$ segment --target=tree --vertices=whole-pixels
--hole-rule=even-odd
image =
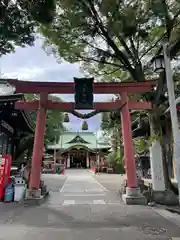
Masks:
[[[123,152],[122,136],[121,131],[121,125],[117,119],[113,119],[114,112],[109,113],[105,112],[103,114],[102,112],[101,123],[101,128],[104,132],[106,134],[110,137],[112,152],[107,155],[106,160],[106,164],[110,166],[111,165],[112,165],[115,172],[118,173],[124,173]]]
[[[170,3],[163,0],[149,1],[144,0],[124,1],[106,1],[108,0],[99,1],[71,0],[73,1],[63,0],[58,0],[57,5],[62,10],[56,13],[56,21],[52,22],[51,27],[41,27],[41,31],[46,38],[45,45],[46,49],[56,55],[57,57],[62,58],[70,62],[82,61],[86,69],[91,73],[100,73],[100,80],[105,78],[108,81],[121,81],[122,78],[127,81],[145,81],[149,76],[153,77],[153,73],[149,71],[149,60],[153,57],[155,53],[160,51],[162,43],[167,39],[174,48],[175,44],[180,37],[178,29],[179,29],[180,12],[179,10],[180,2],[175,0]],[[153,110],[149,115],[152,135],[160,135],[160,126],[157,126],[160,113],[159,114],[157,103],[153,105]],[[136,97],[154,102],[154,93],[150,93],[137,96]],[[173,49],[173,58],[179,50],[176,45],[176,53]],[[161,77],[164,79],[164,75]]]
[[[149,62],[156,53],[160,53],[162,49],[162,42],[169,41],[171,47],[170,50],[172,59],[179,54],[179,45],[180,36],[179,32],[180,8],[180,4],[178,0],[169,1],[161,0],[152,1],[140,0],[129,1],[121,0],[120,1],[114,0],[110,1],[106,0],[101,1],[97,0],[92,1],[80,0],[58,0],[57,5],[62,10],[56,13],[56,21],[52,24],[50,28],[45,27],[41,27],[41,31],[46,38],[45,45],[46,50],[55,54],[58,58],[66,60],[70,62],[76,62],[81,61],[88,73],[98,75],[100,80],[115,81],[121,81],[121,77],[128,81],[144,81],[148,78],[157,77],[149,67]],[[151,135],[159,137],[161,134],[160,117],[164,102],[160,101],[154,101],[155,97],[154,92],[152,93],[135,96],[141,99],[152,101],[153,105],[153,109],[149,114],[149,118],[151,129]],[[164,94],[164,86],[163,84],[160,96]],[[164,80],[165,76],[162,74],[160,80]]]
[[[121,161],[123,156],[123,149],[122,138],[121,129],[121,125],[119,120],[120,116],[119,117],[113,116],[117,114],[120,115],[120,113],[112,112],[109,113],[105,112],[101,114],[101,128],[104,132],[106,135],[110,136],[111,146],[113,153],[114,154],[110,154],[111,158],[113,155],[115,159],[113,160],[116,162]]]
[[[113,69],[118,71],[120,68],[128,72],[131,77],[134,81],[144,81],[145,77],[144,70],[144,66],[152,55],[159,49],[166,36],[172,44],[180,39],[178,32],[179,24],[179,1],[174,0],[167,4],[164,0],[148,1],[144,0],[124,1],[125,0],[117,1],[115,0],[111,1],[105,0],[101,1],[71,0],[58,0],[57,5],[61,10],[56,13],[56,20],[52,23],[51,27],[42,26],[41,31],[46,38],[47,36],[46,44],[57,56],[71,62],[81,61],[95,64],[96,62],[101,69],[105,66],[110,65]]]
[[[64,116],[65,115],[57,110],[47,110],[46,121],[45,141],[45,145],[51,143],[56,140],[57,141],[60,135],[65,129],[63,125]],[[30,134],[21,139],[21,140],[17,149],[16,148],[16,153],[15,158],[18,159],[25,151],[29,151],[29,155],[31,155],[33,149],[34,135],[35,134]],[[26,95],[25,96],[26,100],[30,100],[39,99],[39,96],[35,94],[28,94]],[[33,121],[34,121],[34,129],[35,131],[36,117],[37,116],[36,112],[31,112],[31,116]],[[61,101],[61,99],[55,96],[50,95],[49,98],[50,99],[56,101]]]
[[[35,34],[37,26],[41,23],[42,24],[49,25],[53,20],[55,10],[55,6],[56,1],[54,0],[48,1],[50,0],[41,0],[37,1],[31,0],[18,0],[14,1],[8,0],[0,0],[0,27],[1,31],[0,38],[0,56],[14,51],[16,46],[24,47],[26,45],[32,46],[34,42],[35,38]]]
[[[45,144],[52,143],[55,139],[58,140],[58,138],[61,132],[62,132],[66,129],[65,128],[63,125],[64,117],[64,113],[59,112],[59,110],[54,110],[49,109],[48,111],[47,109],[46,121],[46,125],[45,140]],[[28,100],[40,99],[39,98],[39,96],[35,94],[28,94],[24,97]],[[52,95],[50,95],[48,96],[49,100],[58,101],[62,101],[59,97]],[[34,121],[35,123],[36,121],[36,112],[34,112],[31,114]]]

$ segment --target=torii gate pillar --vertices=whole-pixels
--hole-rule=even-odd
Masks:
[[[48,98],[48,94],[46,93],[41,93],[40,96],[39,106],[37,112],[36,126],[35,133],[33,151],[31,169],[31,173],[30,177],[29,188],[26,193],[26,197],[29,198],[40,198],[41,196],[40,182],[41,172],[41,166],[43,154],[44,141],[44,137],[46,125],[46,105]]]
[[[121,93],[121,98],[124,103],[126,103],[123,108],[121,112],[122,133],[123,137],[124,149],[125,165],[126,169],[127,185],[126,190],[126,194],[123,195],[123,199],[126,204],[139,204],[141,205],[146,203],[145,198],[145,197],[141,195],[140,190],[138,187],[138,185],[136,173],[136,167],[134,151],[132,136],[131,122],[131,118],[129,110],[128,99],[127,93]]]

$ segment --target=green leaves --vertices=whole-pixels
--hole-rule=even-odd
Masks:
[[[174,26],[179,18],[179,14],[177,11],[177,6],[180,6],[179,2],[175,0],[171,3],[158,0],[152,1],[141,0],[127,1],[123,0],[119,1],[113,0],[109,1],[105,0],[101,1],[97,1],[57,0],[57,8],[62,9],[56,12],[55,21],[49,26],[41,27],[40,31],[46,37],[45,48],[48,53],[53,53],[57,58],[72,62],[80,62],[84,63],[82,68],[86,70],[91,74],[95,74],[99,71],[103,74],[108,66],[113,72],[125,72],[129,74],[128,77],[135,81],[142,81],[146,78],[143,70],[149,60],[157,51],[160,47],[165,37],[170,34],[172,38],[176,32],[176,37],[180,39],[180,35]],[[111,73],[109,79],[112,77]]]
[[[35,28],[40,24],[38,23],[44,24],[48,24],[52,22],[54,17],[55,7],[55,0],[41,0],[37,1],[33,0],[24,0],[10,1],[0,0],[0,56],[11,52],[15,50],[15,46],[19,46],[24,47],[28,45],[32,46],[35,40],[34,36],[35,32]]]
[[[47,110],[46,120],[46,124],[45,141],[45,145],[54,141],[55,138],[56,140],[58,136],[59,138],[60,132],[61,132],[65,130],[64,126],[63,125],[64,117],[64,113],[59,112],[59,110]],[[38,95],[34,94],[26,94],[25,97],[27,100],[31,100],[38,99],[39,97]],[[49,95],[49,99],[52,100],[57,101],[61,101],[61,99],[60,98],[53,95]],[[34,111],[32,115],[34,122],[36,122],[36,116],[38,115]]]
[[[40,23],[45,24],[49,24],[53,21],[54,15],[56,8],[56,1],[54,0],[48,1],[50,0],[41,0],[37,1],[31,0],[32,1],[28,1],[28,5],[27,8],[30,14],[34,20]]]
[[[106,156],[105,163],[108,167],[112,167],[118,170],[117,173],[123,174],[124,172],[123,159],[123,155],[120,154],[120,151],[114,151],[110,153]]]
[[[153,13],[157,16],[162,17],[164,17],[166,12],[164,6],[163,1],[161,0],[150,0],[149,3],[149,8],[151,8]]]
[[[135,148],[135,152],[139,154],[143,153],[145,150],[148,150],[148,144],[146,140],[141,138],[135,138],[134,140],[133,138]]]
[[[110,127],[110,118],[109,113],[105,112],[104,111],[101,115],[101,129],[104,130],[108,130]]]

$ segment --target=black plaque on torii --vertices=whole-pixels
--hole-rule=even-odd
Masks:
[[[92,109],[93,107],[93,86],[94,78],[74,78],[75,88],[75,103],[74,108],[77,109]]]

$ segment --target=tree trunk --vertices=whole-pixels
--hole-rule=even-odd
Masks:
[[[25,139],[25,141],[23,141],[23,142],[19,144],[18,148],[16,149],[15,158],[16,159],[17,159],[26,151],[24,150],[32,149],[33,147],[34,137],[30,135],[29,138]]]
[[[117,128],[117,134],[118,142],[119,152],[120,160],[122,157],[122,149],[121,138],[122,132],[120,126],[120,124]]]
[[[162,135],[162,143],[161,147],[162,146],[163,162],[163,166],[164,176],[166,189],[170,189],[171,188],[171,184],[170,184],[171,182],[169,176],[168,163],[167,158],[167,154],[165,145],[164,140]]]
[[[163,146],[163,161],[164,165],[163,163],[165,175],[165,179],[167,186],[167,188],[171,190],[177,195],[178,195],[178,189],[173,185],[169,176],[168,163],[168,162],[172,161],[172,157],[171,159],[167,159],[169,158],[169,156],[166,150],[165,146]]]

